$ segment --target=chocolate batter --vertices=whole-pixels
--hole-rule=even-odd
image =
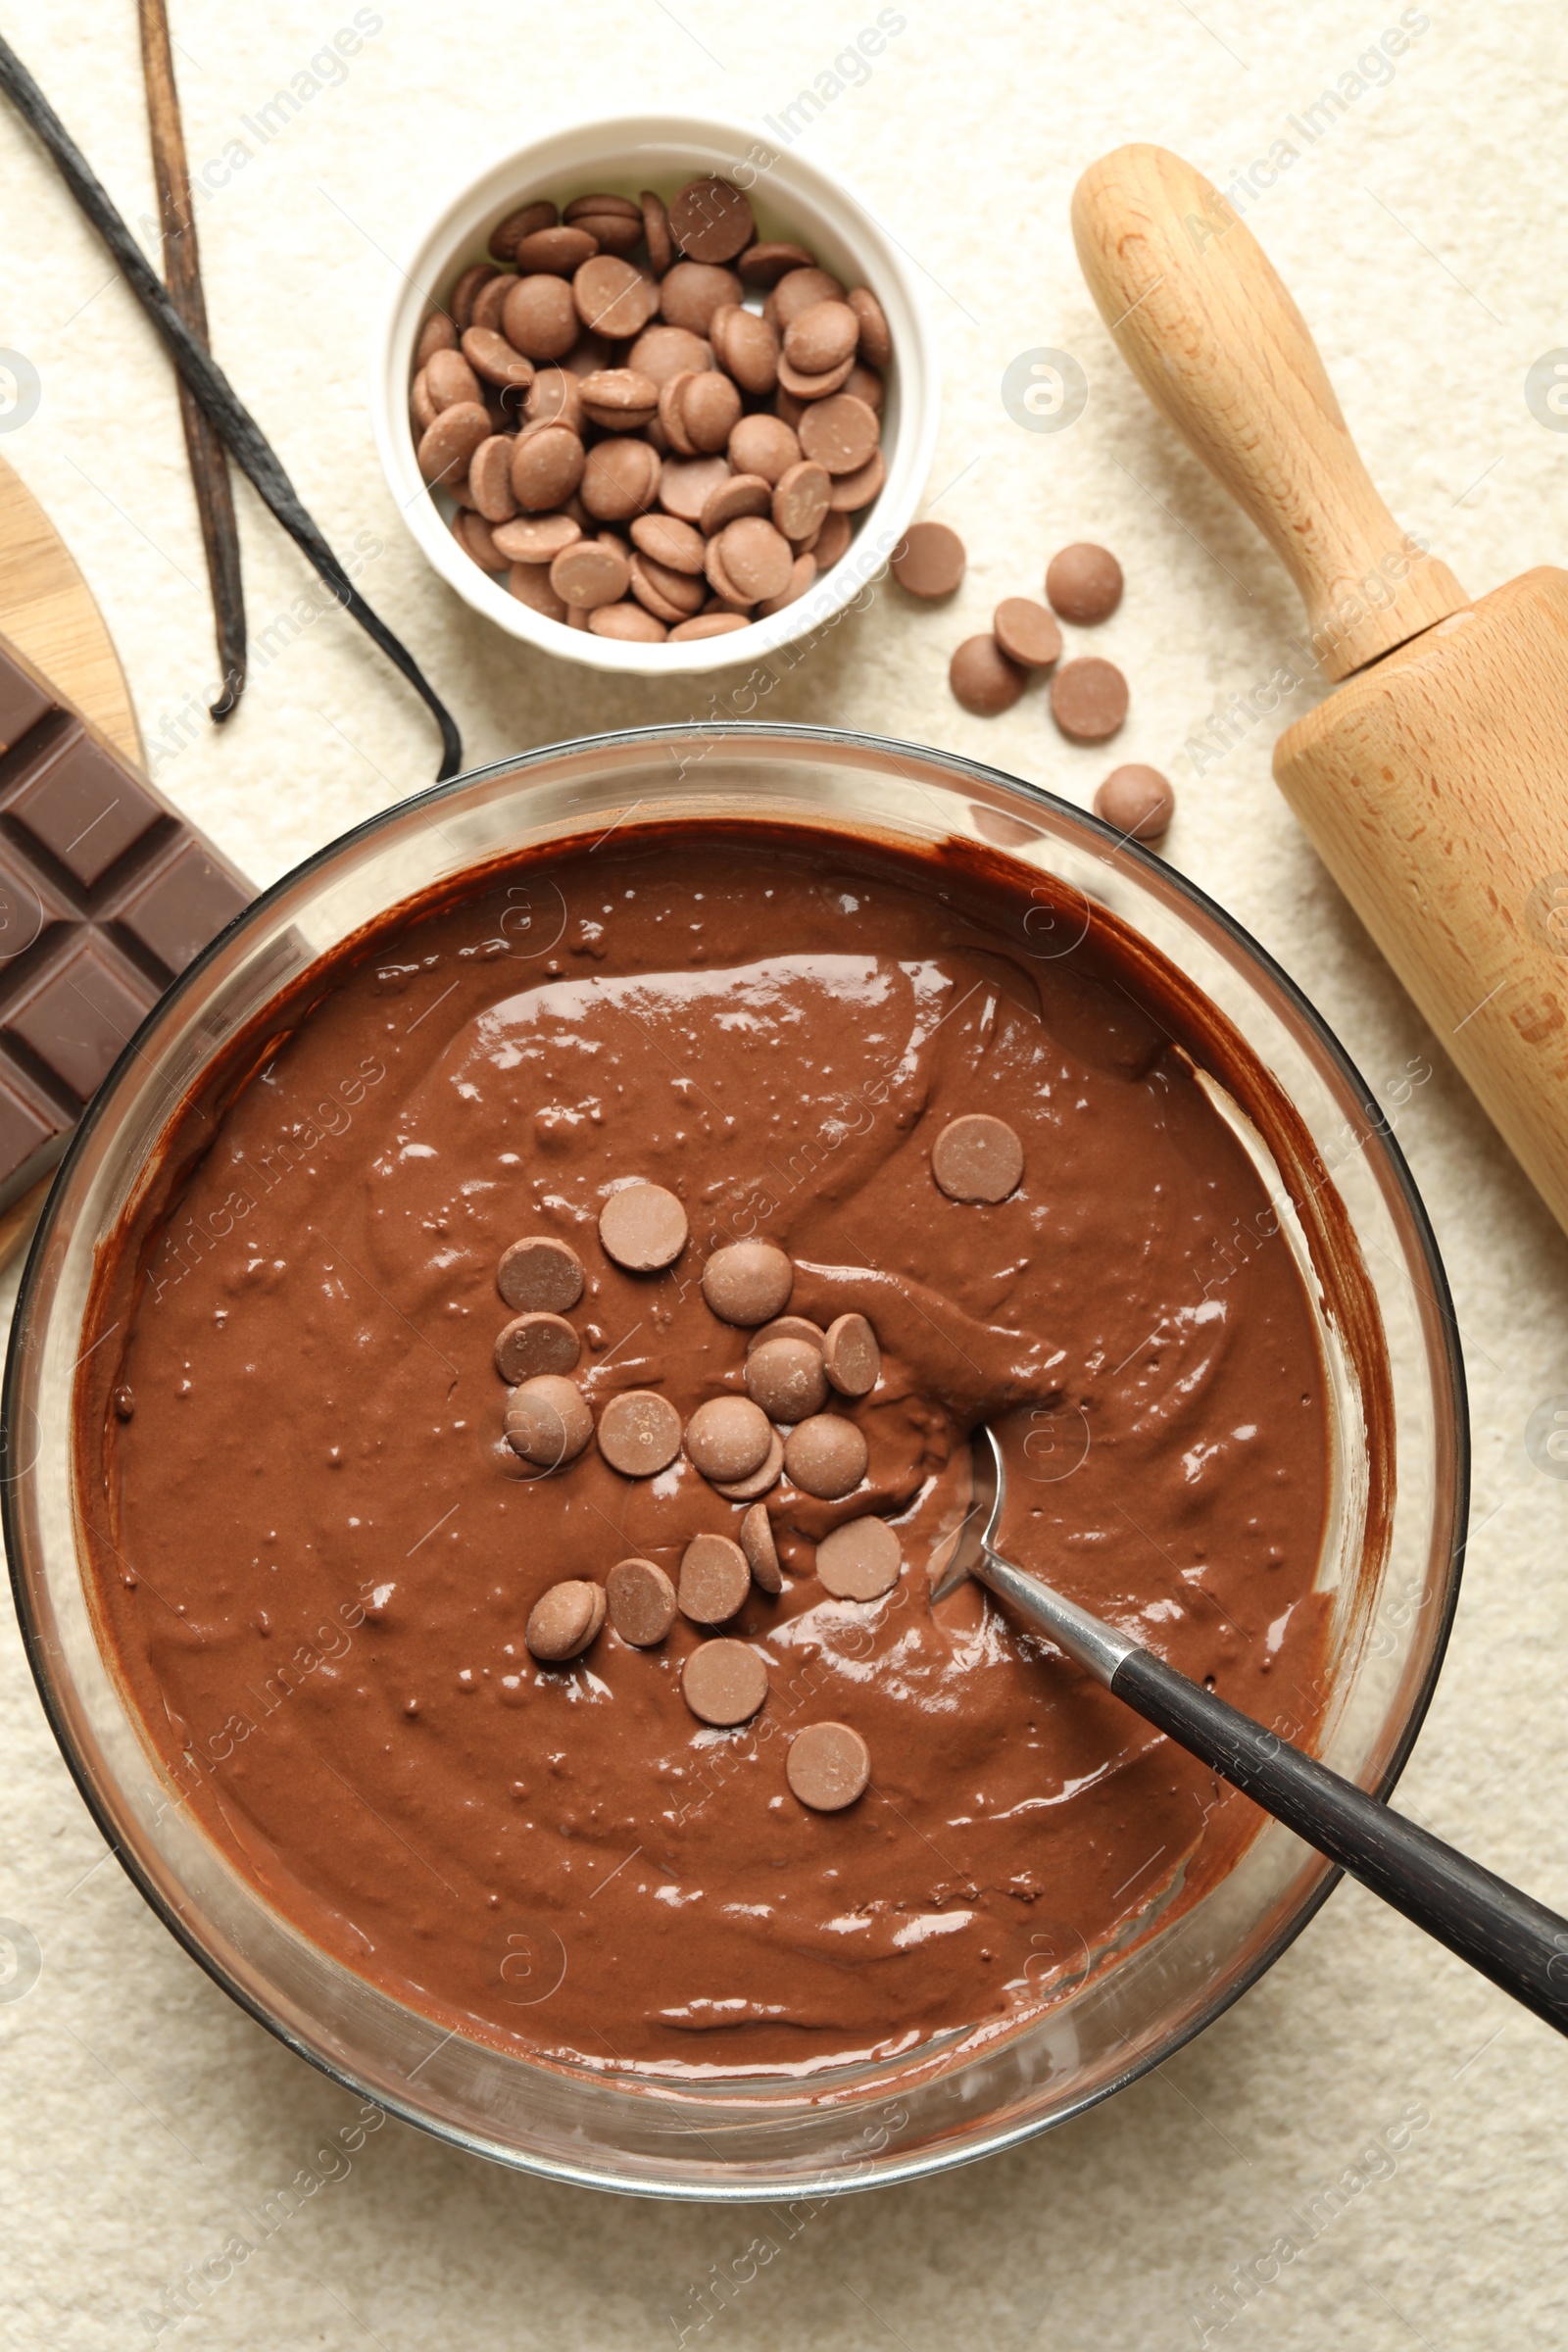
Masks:
[[[969,1427],[1004,1416],[1014,1555],[1256,1716],[1312,1724],[1326,1605],[1313,1591],[1329,1480],[1324,1373],[1304,1287],[1252,1162],[1173,1040],[1192,1020],[1102,916],[1071,955],[1015,869],[981,853],[927,859],[790,828],[634,829],[513,866],[388,922],[277,1009],[182,1118],[128,1228],[102,1262],[79,1381],[79,1470],[104,1626],[156,1746],[211,1832],[272,1903],[347,1965],[449,2026],[597,2068],[801,2070],[1026,2020],[1085,1963],[1229,1869],[1259,1816],[970,1586],[931,1610],[928,1567],[966,1507]],[[864,1314],[882,1350],[874,1392],[834,1400],[869,1441],[868,1485],[833,1503],[777,1484],[766,1499],[784,1581],[721,1630],[768,1660],[766,1704],[736,1732],[702,1727],[681,1699],[681,1665],[710,1631],[680,1616],[658,1647],[632,1647],[607,1624],[582,1659],[548,1667],[527,1653],[522,1629],[546,1588],[641,1556],[674,1576],[695,1534],[739,1535],[747,1504],[721,1500],[683,1455],[655,1479],[621,1477],[596,1448],[545,1477],[504,1443],[497,1269],[510,1244],[537,1234],[567,1241],[586,1268],[579,1381],[595,1412],[625,1389],[661,1391],[687,1420],[704,1399],[739,1395],[748,1334],[718,1320],[698,1284],[709,1251],[744,1236],[776,1242],[796,1263],[792,1315]],[[607,1257],[596,1225],[610,1189],[635,1176],[679,1195],[692,1234],[672,1269],[640,1277]],[[970,1113],[1004,1120],[1023,1145],[1022,1183],[998,1204],[951,1199],[933,1178],[932,1140]],[[879,1600],[834,1599],[811,1572],[817,1541],[871,1510],[895,1524],[904,1572]],[[841,1811],[804,1806],[784,1765],[793,1735],[831,1719],[865,1742],[870,1787]]]

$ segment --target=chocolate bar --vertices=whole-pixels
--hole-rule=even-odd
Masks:
[[[0,1215],[58,1161],[84,1104],[161,994],[203,948],[255,895],[254,887],[71,707],[13,646],[0,637]]]

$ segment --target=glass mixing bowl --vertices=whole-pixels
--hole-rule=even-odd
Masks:
[[[30,1254],[16,1314],[3,1407],[3,1526],[27,1647],[53,1730],[105,1837],[163,1922],[219,1984],[290,2047],[371,2101],[472,2151],[558,2179],[647,2194],[743,2200],[813,2195],[916,2177],[1016,2142],[1097,2102],[1168,2056],[1259,1978],[1330,1890],[1330,1866],[1268,1821],[1226,1878],[1189,1909],[1151,1917],[1113,1952],[1086,1954],[1068,1923],[1042,1921],[1035,1974],[1050,2005],[1032,2023],[978,2050],[956,2035],[908,2059],[793,2080],[733,2077],[692,2083],[612,2082],[449,2033],[329,1959],[267,1903],[193,1823],[100,1645],[84,1569],[72,1444],[72,1397],[95,1251],[115,1230],[172,1113],[232,1036],[312,960],[440,880],[552,840],[602,834],[634,809],[639,822],[787,819],[904,843],[981,842],[1019,864],[1040,907],[1031,950],[1044,958],[1069,951],[1094,916],[1161,955],[1209,1035],[1216,1096],[1260,1160],[1319,1312],[1334,1425],[1335,1474],[1318,1582],[1334,1595],[1320,1754],[1365,1788],[1386,1792],[1409,1751],[1438,1669],[1455,1597],[1468,1486],[1462,1374],[1447,1289],[1424,1213],[1382,1107],[1307,1003],[1253,941],[1179,874],[1046,792],[950,756],[833,731],[739,726],[647,729],[555,748],[481,771],[405,802],[325,849],[266,894],[197,960],[153,1012],[91,1105],[58,1176]],[[521,2004],[548,1993],[557,1958],[543,1936],[511,1963]],[[549,907],[519,901],[519,952],[548,954]]]

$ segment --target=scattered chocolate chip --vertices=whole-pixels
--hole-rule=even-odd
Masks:
[[[1021,696],[1026,680],[1024,671],[1006,658],[995,636],[983,633],[964,640],[954,653],[950,665],[950,689],[963,708],[976,715],[997,715],[1013,706]]]
[[[768,1492],[781,1476],[783,1467],[783,1444],[777,1432],[772,1432],[767,1454],[760,1466],[747,1478],[736,1481],[710,1481],[713,1491],[727,1501],[749,1503]]]
[[[994,635],[1006,658],[1026,668],[1049,668],[1058,661],[1062,648],[1061,633],[1054,614],[1044,606],[1026,597],[1005,598],[997,606],[993,620]]]
[[[880,1348],[870,1322],[860,1313],[850,1312],[840,1316],[828,1327],[822,1346],[825,1373],[833,1388],[852,1397],[869,1394],[876,1387],[881,1371]]]
[[[867,1516],[839,1526],[821,1541],[816,1547],[815,1568],[819,1583],[835,1597],[868,1601],[890,1591],[897,1584],[903,1562],[900,1539],[884,1519]]]
[[[606,1593],[600,1586],[590,1581],[568,1580],[552,1585],[532,1607],[523,1638],[532,1655],[548,1663],[575,1657],[588,1647],[603,1626],[606,1612]]]
[[[1050,692],[1052,713],[1062,733],[1077,742],[1099,742],[1114,734],[1124,721],[1128,707],[1128,688],[1121,670],[1105,660],[1091,657],[1070,661],[1055,670]]]
[[[989,1114],[966,1114],[950,1121],[938,1135],[932,1149],[932,1173],[943,1192],[956,1201],[997,1203],[1006,1199],[1018,1185],[1024,1170],[1023,1147],[1012,1127]]]
[[[599,1236],[607,1254],[627,1270],[642,1272],[660,1271],[673,1263],[685,1246],[689,1228],[685,1210],[678,1199],[664,1188],[640,1181],[624,1187],[611,1196],[599,1217]]]
[[[825,1334],[820,1326],[807,1318],[786,1314],[776,1318],[753,1333],[748,1342],[748,1353],[764,1344],[775,1339],[786,1338],[806,1340],[820,1348],[825,1343]]]
[[[740,1545],[727,1537],[703,1532],[688,1543],[681,1560],[678,1588],[678,1603],[682,1613],[699,1624],[719,1624],[733,1616],[743,1604],[751,1589],[751,1571],[747,1557]]]
[[[892,556],[890,567],[896,580],[910,594],[930,601],[951,595],[962,581],[966,560],[965,549],[957,534],[942,522],[922,521],[911,526]]]
[[[697,1407],[685,1429],[685,1447],[691,1461],[706,1478],[732,1482],[745,1480],[764,1464],[773,1436],[766,1415],[746,1397],[725,1396],[711,1399]]]
[[[712,1252],[704,1264],[701,1281],[704,1297],[711,1310],[725,1322],[744,1327],[765,1324],[785,1307],[793,1288],[794,1267],[786,1252],[766,1242],[749,1241],[726,1246]]]
[[[580,1359],[581,1346],[576,1330],[558,1313],[532,1310],[519,1315],[506,1325],[497,1340],[494,1352],[495,1365],[503,1380],[514,1387],[542,1374],[566,1374],[573,1370]]]
[[[651,1478],[668,1467],[680,1452],[682,1428],[679,1412],[667,1398],[653,1390],[631,1390],[616,1395],[602,1408],[597,1431],[600,1452],[612,1468],[628,1477]]]
[[[784,1442],[784,1467],[793,1484],[805,1493],[821,1499],[839,1499],[851,1494],[864,1476],[869,1452],[864,1435],[857,1425],[836,1414],[820,1413],[799,1424]]]
[[[827,1400],[828,1385],[822,1349],[809,1340],[777,1338],[748,1351],[743,1372],[747,1396],[774,1422],[795,1424],[821,1410]]]
[[[782,1573],[769,1516],[764,1503],[757,1502],[744,1513],[739,1530],[739,1543],[748,1562],[753,1580],[761,1591],[774,1595],[783,1590]]]
[[[853,1728],[836,1721],[822,1721],[804,1728],[791,1741],[786,1758],[786,1775],[791,1790],[802,1803],[814,1810],[826,1812],[842,1810],[857,1801],[869,1784],[870,1758],[865,1741]]]
[[[593,1418],[583,1394],[572,1382],[556,1374],[532,1378],[511,1391],[506,1407],[505,1434],[510,1446],[522,1458],[542,1467],[553,1468],[571,1460],[583,1451],[593,1433]]]
[[[704,1642],[686,1657],[681,1674],[682,1695],[693,1714],[710,1725],[726,1728],[748,1720],[764,1704],[768,1687],[767,1667],[761,1656],[747,1643],[730,1638]]]
[[[1125,836],[1151,845],[1163,839],[1175,812],[1174,789],[1160,771],[1140,763],[1128,763],[1113,770],[1097,789],[1094,800],[1095,813]]]
[[[1076,543],[1058,552],[1051,561],[1045,580],[1047,598],[1056,614],[1078,625],[1092,625],[1107,618],[1116,609],[1123,593],[1123,575],[1117,560],[1107,550],[1091,543]]]
[[[118,1418],[122,1422],[128,1422],[134,1417],[135,1403],[133,1392],[127,1384],[121,1384],[114,1389],[113,1397],[114,1409]]]
[[[666,1639],[677,1610],[676,1587],[662,1568],[644,1558],[632,1557],[615,1564],[606,1580],[605,1593],[611,1624],[621,1641],[633,1646],[652,1647]]]

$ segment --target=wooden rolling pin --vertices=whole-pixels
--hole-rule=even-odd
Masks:
[[[1166,150],[1132,144],[1092,166],[1074,192],[1073,226],[1080,262],[1102,316],[1148,395],[1264,532],[1302,593],[1318,663],[1339,690],[1286,730],[1274,750],[1274,776],[1331,871],[1559,1222],[1568,1225],[1568,571],[1542,566],[1471,603],[1448,568],[1399,529],[1367,475],[1302,318],[1250,231],[1200,172]]]

